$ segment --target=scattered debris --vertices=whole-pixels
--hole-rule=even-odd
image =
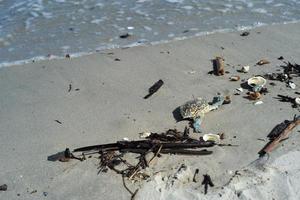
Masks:
[[[239,81],[240,80],[240,76],[232,76],[228,79],[230,79],[230,81]]]
[[[248,99],[253,100],[257,100],[261,98],[261,94],[258,92],[249,92],[248,95]]]
[[[34,190],[29,193],[31,194],[38,192],[36,191],[38,190]]]
[[[43,192],[43,194],[45,197],[48,196],[48,192]]]
[[[269,73],[264,75],[265,78],[271,80],[275,80],[279,81],[284,82],[290,87],[289,82],[295,77],[300,77],[300,65],[295,63],[296,64],[292,64],[289,62],[283,62],[287,65],[285,65],[280,66],[283,68],[283,72],[275,73]],[[292,83],[292,87],[294,87],[297,85],[293,85]]]
[[[193,177],[193,182],[197,183],[195,182],[198,182],[196,180],[196,176],[199,172],[199,169],[196,169]]]
[[[237,91],[242,92],[244,91],[243,88],[236,88]]]
[[[117,58],[115,58],[114,61],[121,61],[121,59]]]
[[[238,71],[238,72],[247,73],[249,72],[250,68],[250,66],[244,66],[239,70]]]
[[[208,134],[204,134],[202,138],[204,141],[209,141],[217,143],[216,144],[220,143],[220,135],[216,134],[212,134],[210,133]]]
[[[213,61],[214,72],[216,76],[224,75],[225,72],[224,67],[225,63],[224,65],[224,58],[220,57],[216,57]]]
[[[281,56],[276,59],[280,60],[283,60],[284,58],[285,57]]]
[[[142,138],[146,138],[150,136],[151,134],[151,132],[141,132],[143,133],[139,133],[139,137]]]
[[[81,161],[85,160],[85,156],[83,155],[82,154],[82,158],[77,157],[72,154],[69,149],[70,148],[66,148],[64,152],[64,155],[58,159],[60,162],[67,162],[71,159],[76,159]]]
[[[258,101],[253,104],[255,105],[259,105],[263,104],[263,101]]]
[[[247,36],[251,33],[247,31],[246,31],[242,33],[241,32],[240,36]]]
[[[201,132],[201,126],[202,120],[205,114],[211,111],[216,109],[223,104],[223,103],[225,99],[224,97],[219,95],[219,96],[214,97],[212,102],[208,103],[205,99],[199,97],[199,98],[186,102],[184,105],[180,106],[180,113],[184,120],[185,119],[192,119],[193,121],[193,125],[195,132]]]
[[[204,185],[204,194],[207,194],[208,186],[209,184],[210,187],[214,187],[214,185],[212,181],[210,176],[208,174],[204,174],[206,175],[203,175],[203,178],[202,185]]]
[[[260,65],[270,64],[270,62],[269,61],[265,59],[262,59],[255,64]]]
[[[294,82],[290,81],[289,80],[288,85],[291,89],[296,89],[296,84]]]
[[[161,79],[160,80],[156,82],[153,86],[150,87],[148,91],[149,91],[149,94],[144,97],[144,99],[146,99],[153,95],[153,94],[159,90],[164,83]]]
[[[4,185],[0,185],[0,191],[7,191],[7,187],[8,188],[6,184],[2,184]]]
[[[289,120],[285,120],[285,121],[281,123],[276,126],[275,127],[268,136],[268,137],[270,140],[270,142],[260,151],[259,152],[259,156],[261,157],[269,153],[276,148],[281,141],[286,139],[289,135],[292,130],[298,125],[300,124],[300,115],[298,116],[294,116],[294,119],[290,121]]]
[[[300,107],[299,104],[300,106],[300,99],[299,97],[295,98],[287,96],[281,95],[276,95],[278,96],[274,98],[279,99],[279,101],[284,102],[288,102],[292,103],[292,107],[295,108]]]
[[[125,39],[131,36],[129,33],[127,33],[119,36],[121,39]]]
[[[68,91],[69,93],[72,89],[72,84],[69,84],[69,88]]]
[[[62,124],[62,122],[58,120],[53,120],[56,122],[60,124]]]
[[[254,92],[258,92],[261,91],[262,87],[263,88],[267,81],[263,77],[259,76],[255,76],[250,78],[249,78],[247,82],[249,86],[251,86]]]

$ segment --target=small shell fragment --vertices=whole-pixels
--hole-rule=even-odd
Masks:
[[[129,141],[129,138],[125,137],[124,136],[123,141]]]
[[[242,92],[243,92],[243,88],[236,88],[237,91]]]
[[[296,98],[295,99],[295,103],[298,105],[300,105],[300,98],[298,97]]]
[[[143,133],[139,133],[139,137],[141,138],[145,138],[150,136],[152,134],[149,132],[141,132]]]
[[[207,134],[204,134],[203,136],[203,140],[206,141],[211,141],[217,143],[217,144],[220,143],[220,135],[216,134],[212,134],[211,133]]]
[[[288,84],[291,89],[295,89],[296,88],[296,84],[290,81]]]
[[[258,101],[254,103],[254,105],[258,105],[263,104],[263,101]]]
[[[250,66],[243,66],[241,70],[240,71],[244,73],[248,73],[250,69]]]
[[[263,65],[271,63],[269,61],[265,59],[262,59],[255,64],[259,65]]]
[[[236,81],[240,80],[240,76],[232,76],[228,79],[230,79],[230,81]]]

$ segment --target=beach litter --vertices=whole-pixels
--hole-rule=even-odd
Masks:
[[[209,141],[205,141],[191,138],[189,135],[189,129],[186,127],[183,133],[175,129],[170,129],[167,131],[159,134],[157,133],[152,133],[143,140],[131,141],[118,141],[115,143],[103,144],[83,147],[75,149],[72,152],[67,148],[64,153],[64,160],[76,159],[82,161],[86,159],[87,155],[89,159],[92,154],[100,154],[99,172],[106,172],[110,169],[118,174],[122,175],[124,187],[128,189],[132,197],[136,195],[137,191],[133,192],[126,186],[125,178],[132,181],[139,181],[148,179],[150,177],[146,170],[153,162],[154,159],[161,157],[161,154],[171,154],[203,156],[212,154],[213,152],[206,149],[216,146],[234,146],[230,144],[221,144],[217,143],[213,140]],[[174,180],[180,179],[185,174],[180,172],[186,171],[187,167],[182,166],[174,176]],[[124,158],[127,153],[140,155],[138,157],[134,156],[134,158],[138,160],[138,162],[130,162]],[[207,184],[212,185],[208,181]]]
[[[250,68],[250,66],[244,66],[239,70],[238,71],[238,72],[247,73],[249,72]]]
[[[240,80],[240,76],[232,76],[228,79],[231,81],[239,81]]]
[[[241,32],[240,36],[247,36],[251,33],[247,31],[246,31],[242,33]]]
[[[291,89],[296,89],[296,84],[294,82],[290,81],[289,80],[288,85]]]
[[[208,188],[208,186],[213,187],[214,187],[214,185],[212,181],[210,176],[208,174],[204,174],[206,175],[203,175],[203,178],[202,185],[204,185],[204,194],[207,194]]]
[[[2,184],[4,185],[0,185],[0,191],[6,191],[8,187],[7,186],[6,184]]]
[[[143,98],[145,99],[149,98],[151,96],[155,93],[161,88],[164,83],[161,79],[160,80],[155,83],[155,84],[150,87],[148,91],[150,93],[148,94]]]
[[[263,101],[258,101],[253,104],[255,105],[259,105],[263,104]]]
[[[300,98],[298,97],[292,97],[285,95],[279,95],[281,94],[277,95],[277,97],[274,97],[277,99],[282,102],[287,102],[291,103],[293,108],[297,108],[300,107]]]
[[[124,39],[125,39],[131,36],[129,33],[125,33],[127,34],[123,34],[119,36],[119,38]]]
[[[202,121],[206,113],[210,112],[210,111],[218,109],[218,107],[222,105],[225,99],[225,97],[219,95],[215,97],[214,97],[211,103],[208,102],[203,98],[200,97],[193,100],[191,100],[180,106],[180,113],[183,119],[192,119],[193,121],[193,127],[195,131],[196,132],[200,133],[201,131],[201,127]]]
[[[209,141],[217,143],[216,144],[220,143],[221,139],[220,140],[220,135],[216,134],[212,134],[211,133],[207,134],[204,134],[202,138],[204,142],[205,141]]]
[[[214,70],[215,75],[219,76],[224,75],[225,72],[224,67],[225,66],[224,61],[225,61],[224,58],[217,56],[216,58],[212,60],[213,64]]]
[[[267,81],[263,77],[259,76],[256,76],[249,78],[247,82],[247,83],[251,88],[252,86],[252,90],[255,92],[260,92],[261,90],[265,85]]]
[[[194,173],[193,180],[193,182],[197,183],[195,182],[197,182],[196,177],[199,173],[199,169],[196,169]]]
[[[260,65],[270,64],[270,62],[269,61],[265,59],[262,59],[255,64]]]
[[[260,157],[262,157],[267,154],[268,154],[272,151],[284,140],[286,140],[293,129],[300,124],[300,115],[298,116],[295,115],[293,120],[286,120],[283,122],[275,126],[272,130],[268,135],[269,140],[270,140],[258,153]]]

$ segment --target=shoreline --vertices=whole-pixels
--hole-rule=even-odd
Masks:
[[[276,58],[283,56],[286,61],[300,63],[300,23],[259,27],[251,30],[249,35],[245,37],[240,36],[240,32],[220,33],[162,44],[150,46],[140,46],[124,49],[115,49],[71,59],[47,60],[22,65],[0,68],[0,108],[1,114],[0,133],[1,184],[8,184],[8,190],[0,193],[2,199],[39,199],[44,198],[55,199],[128,199],[130,195],[123,187],[121,177],[113,172],[97,174],[99,161],[97,157],[83,162],[72,160],[66,163],[48,161],[47,157],[62,151],[67,147],[72,149],[84,146],[114,142],[126,137],[132,140],[139,140],[139,133],[147,131],[160,133],[175,128],[181,131],[188,125],[187,121],[176,122],[173,113],[176,108],[187,101],[199,96],[211,100],[218,92],[223,93],[227,90],[233,95],[243,82],[230,82],[229,77],[233,75],[241,75],[241,80],[281,69],[282,62]],[[165,170],[170,174],[184,162],[193,171],[198,168],[200,177],[204,174],[210,174],[216,186],[209,191],[213,193],[226,184],[236,170],[242,169],[258,157],[258,151],[266,144],[258,138],[266,139],[267,134],[279,123],[300,112],[287,103],[281,102],[274,98],[278,94],[294,96],[300,85],[300,79],[295,77],[296,90],[288,89],[284,83],[278,81],[275,86],[266,84],[270,92],[262,97],[263,104],[255,106],[252,102],[245,98],[246,90],[239,96],[232,95],[232,102],[215,111],[208,113],[203,122],[203,134],[192,134],[196,138],[205,133],[225,133],[224,143],[235,144],[239,147],[214,147],[213,155],[203,157],[166,155],[159,159],[159,164],[150,168],[154,171]],[[292,163],[292,159],[287,152],[298,152],[300,144],[296,129],[288,140],[271,154],[270,160],[277,163],[276,167],[280,169],[280,163],[276,158],[286,159]],[[203,189],[200,180],[196,185],[185,184],[172,188],[178,192],[178,198],[184,199],[189,196],[183,188],[191,186],[195,194],[194,199],[209,197],[203,195]],[[212,68],[211,59],[222,55],[225,59],[225,70],[230,72],[222,77],[207,74]],[[143,188],[138,194],[140,199],[148,192],[146,200],[159,196],[164,199],[171,190],[159,193],[148,188],[154,183],[152,179],[149,185],[145,183],[130,186]],[[165,83],[161,89],[147,100],[143,99],[151,85],[160,79]],[[246,64],[250,66],[250,73],[243,74],[236,71]],[[256,67],[256,62],[263,58],[269,60],[271,64]],[[277,187],[279,180],[270,171],[266,172],[276,183],[268,188]],[[273,198],[281,197],[287,191],[279,191]],[[249,197],[258,194],[254,185]],[[289,195],[299,196],[288,191]],[[266,199],[270,196],[261,196]]]
[[[115,47],[100,48],[89,52],[85,52],[67,53],[66,54],[62,56],[56,55],[50,55],[52,54],[41,56],[43,55],[41,55],[26,59],[13,61],[9,62],[8,61],[0,62],[0,69],[4,67],[9,67],[17,65],[22,65],[29,64],[33,62],[35,62],[57,60],[65,59],[67,54],[68,55],[69,55],[73,58],[79,58],[83,56],[88,56],[93,54],[97,54],[108,51],[112,51],[115,49],[121,49],[132,48],[142,46],[144,47],[151,46],[166,44],[174,42],[183,40],[187,40],[201,37],[205,37],[211,35],[211,34],[228,33],[247,31],[250,31],[257,28],[262,27],[275,26],[280,25],[293,24],[300,23],[300,20],[295,20],[293,21],[276,23],[266,24],[261,23],[257,25],[249,26],[239,26],[234,29],[219,29],[214,31],[206,32],[198,32],[191,36],[187,36],[175,37],[173,39],[169,40],[165,40],[155,41],[143,43],[134,42],[128,45],[122,46],[115,45],[117,46]]]

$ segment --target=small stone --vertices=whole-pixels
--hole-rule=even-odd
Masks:
[[[247,31],[244,32],[239,35],[241,36],[245,37],[243,36],[248,36],[250,33]]]
[[[271,63],[269,61],[265,59],[262,59],[255,64],[259,65],[263,65]]]
[[[0,191],[6,191],[7,189],[7,185],[5,184],[1,185],[0,186]]]

